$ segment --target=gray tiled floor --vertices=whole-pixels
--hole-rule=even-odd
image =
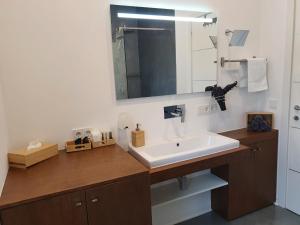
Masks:
[[[209,213],[194,219],[185,222],[177,225],[300,225],[300,216],[297,215],[289,211],[275,206],[272,206],[245,216],[236,220],[229,222],[223,219],[219,216],[214,213]]]

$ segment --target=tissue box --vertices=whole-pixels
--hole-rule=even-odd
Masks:
[[[43,144],[42,147],[36,149],[28,150],[26,148],[15,151],[11,153],[8,153],[8,159],[10,167],[20,168],[24,169],[40,162],[50,158],[58,154],[58,146],[56,143],[55,145],[51,144]]]

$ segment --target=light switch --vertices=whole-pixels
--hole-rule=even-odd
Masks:
[[[269,108],[275,110],[277,110],[278,106],[278,101],[279,103],[278,99],[272,98],[274,99],[269,99]]]

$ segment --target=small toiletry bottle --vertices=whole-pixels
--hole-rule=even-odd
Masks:
[[[132,131],[132,145],[135,147],[140,147],[145,146],[145,132],[141,130],[140,130],[139,126],[141,125],[137,124],[137,127],[135,131]]]

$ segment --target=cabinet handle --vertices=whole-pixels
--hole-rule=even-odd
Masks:
[[[75,207],[81,207],[82,206],[82,202],[76,202],[75,205]]]
[[[299,105],[295,105],[294,109],[297,111],[300,111],[300,106]]]
[[[300,117],[299,119],[299,116],[294,116],[294,120],[297,121],[299,121]]]
[[[92,203],[96,203],[99,202],[99,198],[95,198],[91,200]]]
[[[262,150],[262,148],[258,147],[252,149],[253,152],[257,152]]]

